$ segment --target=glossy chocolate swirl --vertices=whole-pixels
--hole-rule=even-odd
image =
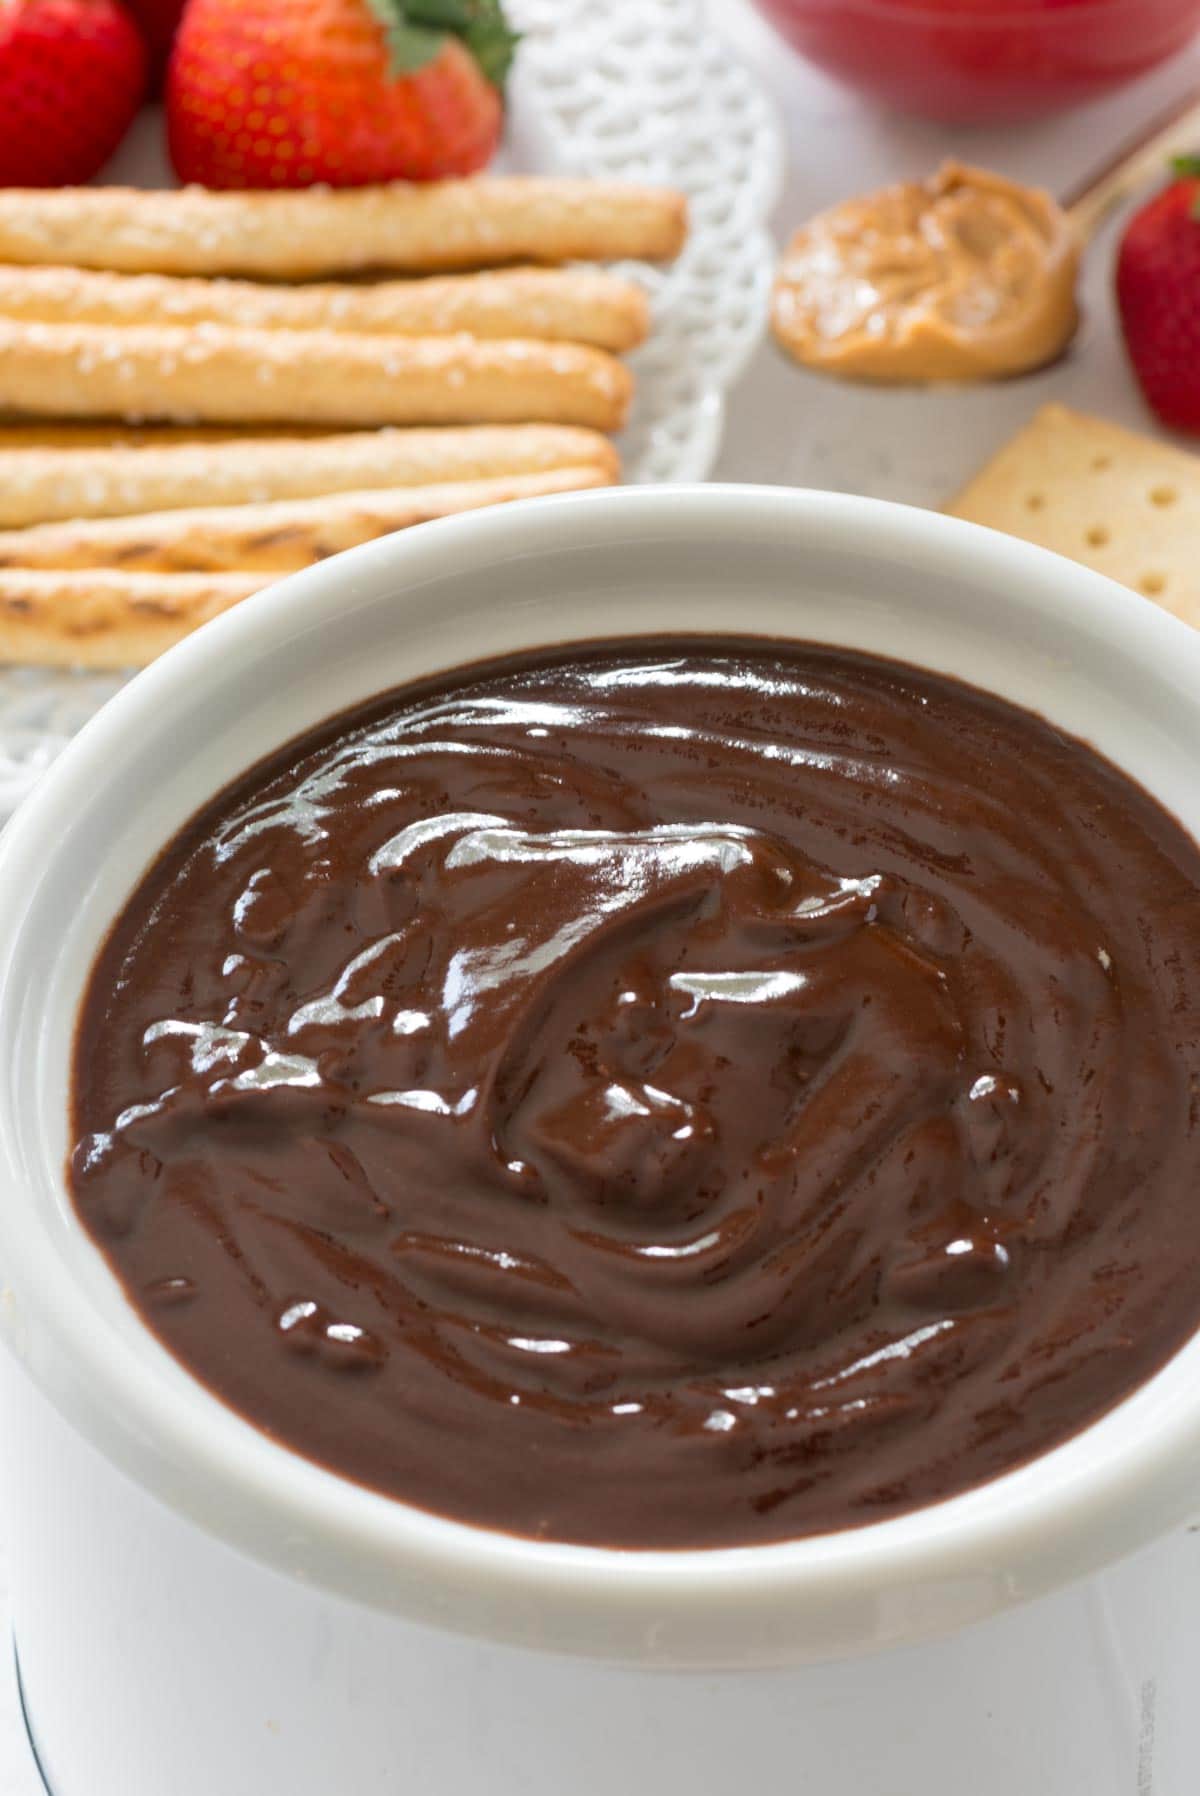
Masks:
[[[482,667],[396,694],[293,745],[223,795],[184,831],[134,894],[98,963],[79,1027],[73,1179],[78,1210],[152,1328],[213,1390],[275,1437],[347,1475],[436,1511],[525,1534],[633,1546],[755,1542],[859,1523],[961,1490],[1058,1443],[1145,1380],[1200,1323],[1200,851],[1151,800],[1095,754],[1028,715],[952,682],[866,657],[762,642],[681,640],[600,646]]]

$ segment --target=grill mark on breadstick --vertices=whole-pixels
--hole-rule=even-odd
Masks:
[[[0,316],[37,322],[180,326],[208,321],[236,328],[323,330],[372,334],[437,335],[465,333],[479,337],[571,341],[619,352],[636,347],[648,334],[649,310],[645,294],[630,281],[589,269],[516,269],[398,281],[284,286],[237,280],[124,274],[62,266],[38,267],[0,265]]]
[[[56,571],[13,569],[0,572],[0,662],[115,670],[146,663],[194,629],[271,582],[271,575],[245,573],[190,575],[133,574],[110,570]]]
[[[0,529],[81,517],[100,517],[323,495],[343,491],[432,484],[595,464],[616,479],[620,464],[611,442],[599,433],[568,426],[514,425],[388,429],[330,436],[245,438],[211,443],[180,442],[165,428],[161,444],[150,429],[138,444],[91,449],[74,447],[68,434],[65,448],[8,448],[9,434],[0,427]]]
[[[0,533],[0,568],[69,568],[118,567],[156,572],[293,571],[359,543],[439,517],[492,504],[610,484],[609,477],[598,467],[583,467],[530,475],[427,487],[361,491],[308,500],[160,513],[155,515],[49,524]]]
[[[182,328],[139,326],[116,330],[101,325],[31,324],[0,320],[0,407],[59,417],[114,416],[207,422],[258,422],[360,425],[540,421],[617,430],[624,420],[633,387],[629,372],[608,353],[581,345],[462,337],[403,338],[326,332],[244,331],[213,325]]]
[[[515,261],[667,260],[679,253],[686,235],[686,201],[675,191],[596,181],[531,177],[499,177],[425,184],[395,184],[355,189],[225,193],[192,188],[164,193],[111,187],[0,191],[0,261],[31,264],[61,263],[115,271],[300,278],[374,269],[426,272],[496,266]]]

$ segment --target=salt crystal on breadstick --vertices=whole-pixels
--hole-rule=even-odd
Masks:
[[[188,422],[285,423],[365,425],[540,421],[615,431],[624,423],[633,380],[625,366],[604,352],[581,345],[465,337],[388,337],[328,332],[234,330],[216,324],[189,328],[0,322],[0,409],[60,417],[115,417]]]
[[[453,513],[524,498],[611,484],[611,473],[595,465],[526,475],[379,491],[358,491],[317,498],[41,525],[0,533],[0,568],[76,569],[106,567],[135,572],[292,572],[362,542]]]
[[[0,261],[37,264],[58,263],[117,271],[301,279],[372,269],[417,273],[495,266],[515,261],[664,260],[678,255],[687,233],[686,202],[676,191],[588,180],[529,177],[482,178],[438,183],[268,192],[152,191],[118,188],[0,189]]]
[[[319,437],[240,438],[210,443],[171,442],[89,448],[8,447],[0,430],[0,528],[17,528],[43,522],[272,501],[362,489],[436,484],[593,465],[615,481],[620,469],[616,452],[606,436],[573,427],[532,425],[380,430]]]
[[[111,273],[63,266],[35,267],[0,265],[0,316],[43,322],[183,325],[209,321],[251,329],[308,329],[412,335],[471,334],[480,337],[575,341],[614,351],[629,350],[645,339],[650,315],[645,294],[633,283],[601,271],[581,269],[514,269],[410,280],[289,286],[245,281]]]
[[[115,670],[145,664],[193,630],[270,582],[270,574],[162,575],[99,570],[45,572],[13,569],[0,572],[0,662]]]

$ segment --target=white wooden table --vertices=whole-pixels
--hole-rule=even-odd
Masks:
[[[929,393],[858,389],[800,374],[765,341],[730,401],[727,431],[715,477],[725,480],[795,484],[855,491],[937,507],[1039,405],[1054,398],[1140,428],[1151,428],[1125,364],[1111,299],[1111,267],[1115,225],[1090,248],[1085,279],[1086,326],[1069,360],[1047,372],[997,386]],[[782,46],[744,0],[708,0],[711,20],[774,96],[784,118],[790,153],[788,180],[775,217],[780,240],[811,213],[849,193],[927,171],[948,153],[1062,192],[1102,165],[1125,138],[1190,90],[1200,92],[1200,45],[1130,90],[1058,120],[1012,130],[954,131],[878,113],[804,65]],[[3,1560],[0,1549],[0,1796],[44,1796],[24,1743],[9,1650]],[[115,162],[108,178],[144,180],[152,176],[158,121],[148,117]]]

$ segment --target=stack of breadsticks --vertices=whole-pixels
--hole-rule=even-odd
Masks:
[[[645,338],[649,309],[640,287],[606,272],[562,264],[613,259],[664,260],[679,253],[686,229],[683,199],[673,192],[580,181],[510,178],[287,193],[146,192],[120,189],[0,190],[0,569],[0,660],[115,667],[144,663],[198,624],[284,573],[411,524],[500,501],[613,483],[620,471],[608,434],[624,424],[633,378],[617,356]]]

